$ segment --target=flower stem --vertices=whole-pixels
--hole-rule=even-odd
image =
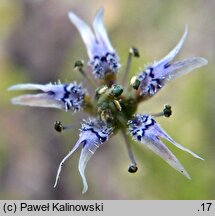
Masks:
[[[123,137],[124,137],[128,153],[129,157],[131,161],[131,165],[129,167],[128,171],[133,173],[137,171],[137,164],[132,151],[130,143],[129,138],[126,134],[125,130],[122,130]]]
[[[133,48],[130,48],[127,61],[126,66],[126,67],[123,78],[122,82],[122,86],[126,85],[127,84],[126,82],[128,78],[129,73],[132,60],[133,55],[135,57],[139,57],[139,55],[140,57],[139,52],[136,48],[132,47]]]
[[[69,129],[75,128],[79,125],[81,124],[78,123],[65,126],[59,121],[56,121],[54,125],[54,128],[56,131],[61,133],[62,132]]]
[[[88,76],[83,68],[84,66],[84,61],[80,60],[77,60],[74,65],[74,69],[79,71],[84,78],[86,78],[90,85],[95,89],[97,88],[96,85],[90,77]]]

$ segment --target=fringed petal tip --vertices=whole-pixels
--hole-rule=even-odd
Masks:
[[[167,140],[180,149],[189,153],[193,156],[199,159],[203,160],[204,159],[200,157],[188,149],[175,142],[156,122],[153,118],[152,116],[144,115],[135,115],[133,119],[128,122],[129,127],[128,129],[132,136],[135,141],[138,141],[144,144],[155,153],[161,157],[164,160],[171,166],[177,170],[189,179],[191,179],[189,175],[182,165],[175,156],[165,145],[159,138],[163,138]]]
[[[29,94],[23,95],[16,97],[11,100],[12,103],[17,105],[30,106],[39,107],[56,108],[61,109],[66,111],[70,110],[74,112],[78,111],[82,109],[86,92],[82,87],[81,85],[75,83],[65,84],[53,84],[49,83],[49,84],[42,85],[38,84],[19,84],[9,87],[8,90],[38,90],[43,92],[44,93],[34,94]]]

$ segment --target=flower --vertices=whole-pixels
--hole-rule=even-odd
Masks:
[[[139,51],[135,48],[130,49],[127,62],[122,86],[117,83],[116,75],[120,67],[119,59],[111,44],[102,20],[103,18],[103,9],[99,9],[93,22],[94,34],[88,25],[72,12],[69,12],[69,18],[79,31],[86,46],[92,71],[96,78],[102,81],[95,89],[95,97],[91,98],[86,91],[81,85],[76,83],[62,84],[47,84],[43,85],[37,84],[20,84],[10,87],[9,90],[38,90],[43,92],[37,94],[23,95],[13,98],[12,103],[16,105],[22,105],[53,108],[57,108],[66,111],[70,110],[74,112],[82,110],[93,116],[89,118],[82,123],[78,140],[70,152],[64,157],[59,166],[54,186],[55,188],[58,182],[62,167],[65,161],[82,145],[82,149],[79,161],[79,170],[83,183],[83,194],[87,191],[88,187],[85,175],[85,169],[88,162],[98,147],[105,143],[108,139],[119,131],[123,134],[131,163],[127,171],[134,173],[137,171],[137,164],[130,145],[128,134],[129,132],[134,141],[142,143],[162,158],[171,166],[190,180],[190,177],[188,173],[176,157],[165,145],[160,138],[167,140],[180,149],[189,153],[199,159],[204,160],[201,157],[174,141],[161,127],[155,120],[156,117],[162,116],[169,117],[172,113],[171,106],[165,105],[162,112],[154,114],[135,114],[138,106],[140,103],[156,94],[169,80],[172,80],[193,70],[207,64],[207,60],[201,57],[194,57],[171,63],[180,50],[188,33],[187,26],[181,39],[174,49],[166,56],[163,59],[148,66],[130,81],[131,86],[127,86],[126,79],[128,75],[132,57],[139,57]],[[75,67],[89,82],[94,87],[95,83],[87,74],[84,69],[84,65],[82,61],[75,61]],[[73,126],[63,126],[61,122],[56,122],[55,128],[59,133]]]
[[[190,179],[190,176],[178,160],[174,155],[164,144],[160,139],[160,137],[167,140],[180,149],[185,151],[197,158],[202,160],[204,159],[200,157],[188,149],[175,142],[156,122],[152,116],[141,114],[136,114],[133,119],[128,121],[129,128],[128,129],[132,136],[135,141],[138,141],[144,144],[155,153],[158,155],[162,158],[174,168]]]
[[[69,158],[78,147],[82,144],[82,150],[81,155],[79,161],[79,171],[82,178],[84,187],[83,188],[83,193],[87,192],[88,187],[85,175],[85,168],[87,163],[91,157],[95,152],[97,148],[107,140],[111,134],[112,131],[111,128],[108,128],[107,124],[99,119],[91,118],[92,119],[85,120],[81,127],[79,137],[79,139],[73,148],[60,163],[58,170],[54,187],[56,187],[59,177],[63,163]]]
[[[103,79],[107,72],[108,73],[117,73],[120,67],[119,60],[118,56],[112,46],[109,39],[105,28],[103,22],[103,14],[104,12],[102,8],[97,12],[93,24],[93,29],[94,27],[95,35],[92,31],[88,25],[76,15],[72,12],[69,12],[68,16],[69,16],[70,21],[74,24],[80,33],[83,40],[86,46],[89,58],[89,63],[92,67],[94,76],[99,79]]]
[[[185,31],[181,39],[172,51],[167,54],[164,58],[157,62],[156,61],[152,64],[148,65],[144,70],[144,71],[139,74],[138,77],[141,83],[140,86],[140,94],[143,98],[147,98],[152,96],[158,92],[164,85],[167,81],[172,80],[187,73],[188,73],[194,69],[202,66],[206,64],[207,64],[207,60],[203,58],[199,57],[194,57],[172,63],[170,62],[173,60],[180,50],[186,38],[188,31],[188,29],[186,25]]]
[[[23,95],[12,99],[12,103],[16,105],[23,105],[41,107],[45,107],[62,109],[66,111],[68,110],[72,110],[74,112],[78,111],[83,108],[84,98],[86,94],[86,93],[82,86],[75,83],[65,84],[53,84],[49,83],[49,84],[42,85],[38,84],[18,84],[10,87],[8,90],[39,90],[43,92],[43,93],[32,95],[34,94]]]

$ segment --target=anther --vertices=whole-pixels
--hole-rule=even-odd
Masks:
[[[103,110],[101,113],[100,118],[101,116],[101,120],[106,122],[113,119],[113,118],[110,111],[108,110]]]
[[[141,83],[139,79],[138,80],[136,76],[135,76],[131,78],[130,84],[133,88],[133,89],[137,90],[139,88],[140,84]]]
[[[171,106],[169,105],[164,105],[163,113],[165,117],[170,117],[172,113]]]
[[[60,121],[56,121],[54,125],[54,129],[58,132],[60,132],[60,133],[68,129],[76,128],[76,127],[80,125],[79,123],[75,123],[70,125],[64,126],[63,125]]]
[[[77,70],[78,70],[82,69],[84,65],[84,61],[82,60],[77,60],[74,65],[74,69]]]
[[[74,65],[74,70],[77,70],[81,73],[83,77],[87,79],[87,81],[91,84],[93,88],[96,88],[96,86],[94,82],[92,80],[86,73],[83,68],[84,66],[84,61],[82,60],[77,60]]]
[[[137,48],[133,47],[131,49],[130,47],[129,53],[130,53],[135,57],[140,57],[139,50]]]
[[[109,87],[105,86],[103,87],[98,90],[98,94],[100,94],[100,95],[104,93],[105,93],[108,88]]]
[[[129,164],[128,171],[128,172],[132,173],[136,173],[138,169],[139,168],[135,165],[137,164],[131,164],[130,166]]]
[[[152,116],[157,117],[165,116],[166,117],[170,117],[172,113],[171,106],[169,105],[164,105],[164,108],[162,112],[154,114],[151,114]]]
[[[57,132],[61,132],[65,129],[64,128],[61,122],[60,121],[56,121],[54,127],[54,128]]]
[[[115,97],[119,97],[123,92],[123,88],[119,85],[113,85],[113,90],[112,88],[111,95],[113,95]]]
[[[113,102],[117,109],[120,111],[122,110],[122,108],[118,100],[114,100]]]

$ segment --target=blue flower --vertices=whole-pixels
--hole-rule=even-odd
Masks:
[[[81,85],[76,83],[62,84],[48,84],[44,85],[36,84],[20,84],[10,87],[9,90],[38,90],[42,93],[22,95],[12,99],[12,103],[16,105],[21,105],[42,107],[57,108],[65,111],[70,110],[74,112],[82,110],[87,113],[93,116],[82,123],[78,140],[70,152],[64,157],[59,166],[54,186],[56,188],[64,162],[80,147],[82,147],[78,168],[83,182],[83,194],[87,191],[88,187],[85,175],[85,169],[88,162],[97,149],[113,135],[121,131],[123,135],[131,162],[128,171],[134,173],[137,171],[137,163],[132,151],[127,133],[129,132],[134,141],[141,142],[167,162],[171,166],[190,179],[190,177],[188,173],[176,157],[166,146],[161,139],[165,139],[180,149],[189,153],[199,159],[203,159],[188,149],[175,142],[159,125],[155,120],[155,117],[162,116],[169,117],[172,112],[170,106],[165,106],[162,112],[154,114],[135,114],[140,103],[156,94],[167,82],[207,64],[207,60],[201,57],[193,57],[181,61],[171,62],[181,49],[187,35],[187,26],[181,39],[174,49],[165,57],[161,60],[146,67],[144,71],[140,72],[138,76],[132,78],[130,83],[133,88],[126,85],[126,80],[128,75],[132,57],[139,57],[139,51],[135,48],[131,48],[129,52],[124,76],[122,86],[117,83],[116,74],[120,68],[119,59],[109,40],[106,30],[103,23],[103,9],[100,9],[97,13],[93,22],[94,34],[88,25],[72,12],[69,12],[69,18],[73,24],[77,27],[86,46],[92,71],[96,78],[101,79],[101,82],[95,87],[95,82],[85,73],[83,61],[76,61],[75,67],[89,82],[95,90],[94,97],[90,97],[87,92]],[[72,127],[70,126],[63,126],[61,122],[56,122],[55,129],[60,132]]]
[[[186,59],[181,61],[178,61],[171,63],[172,59],[173,60],[180,50],[186,38],[188,31],[187,26],[183,35],[180,41],[179,42],[172,51],[167,54],[164,58],[157,62],[156,61],[152,64],[150,64],[138,75],[138,79],[141,81],[140,88],[140,94],[144,99],[152,96],[158,92],[164,85],[167,81],[172,80],[183,75],[188,73],[194,69],[197,68],[202,67],[202,66],[207,64],[207,60],[203,58],[199,57],[194,57]]]
[[[73,148],[60,163],[58,170],[54,187],[56,187],[60,174],[62,166],[67,159],[73,154],[80,145],[82,145],[82,149],[79,161],[79,171],[82,178],[83,184],[83,189],[82,193],[84,193],[87,191],[88,187],[85,175],[85,169],[87,164],[89,160],[95,152],[100,145],[107,141],[112,132],[112,128],[108,127],[106,123],[98,119],[92,118],[85,120],[80,129],[79,139]]]
[[[22,105],[38,107],[56,108],[66,110],[64,111],[70,110],[74,112],[81,110],[83,108],[85,95],[86,95],[86,91],[83,89],[81,85],[75,83],[65,84],[53,84],[49,83],[44,85],[38,84],[18,84],[10,87],[8,90],[38,90],[42,91],[42,93],[36,94],[28,94],[19,96],[12,99],[11,102],[16,105]]]
[[[165,145],[160,139],[161,138],[165,139],[180,149],[185,151],[189,153],[198,159],[205,160],[188,149],[175,142],[159,125],[154,119],[152,116],[148,115],[140,114],[136,114],[133,119],[128,121],[129,128],[128,129],[130,133],[134,140],[140,142],[144,144],[156,154],[160,156],[163,159],[171,166],[180,172],[188,178],[190,179],[190,176],[175,156]]]
[[[104,12],[101,8],[97,13],[93,22],[93,26],[95,34],[94,34],[89,26],[82,20],[76,15],[72,12],[69,12],[69,17],[70,21],[74,24],[80,33],[81,36],[86,46],[88,55],[90,60],[89,59],[89,63],[93,69],[93,73],[97,79],[103,79],[106,74],[109,73],[117,73],[120,67],[118,55],[117,56],[116,52],[112,46],[109,39],[105,28],[103,22],[103,16]]]

